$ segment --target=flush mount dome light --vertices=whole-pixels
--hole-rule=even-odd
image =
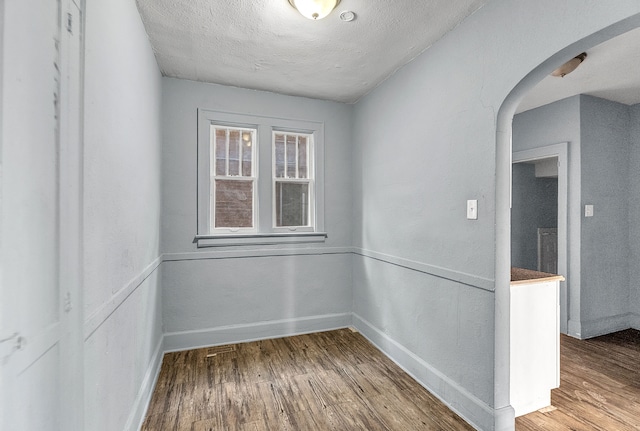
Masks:
[[[309,19],[316,20],[326,17],[340,2],[340,0],[289,0],[289,3],[295,8],[304,16]]]
[[[583,52],[558,68],[551,73],[552,76],[563,77],[568,74],[575,70],[585,59],[587,57],[587,53]]]

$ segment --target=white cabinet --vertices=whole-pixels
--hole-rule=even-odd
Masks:
[[[516,417],[529,413],[550,405],[550,391],[560,385],[559,306],[559,282],[564,279],[560,276],[551,276],[546,278],[512,281],[511,290],[510,377],[510,398]]]

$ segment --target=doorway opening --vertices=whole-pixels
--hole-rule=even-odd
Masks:
[[[558,212],[558,162],[557,157],[540,159],[513,163],[512,172],[511,256],[512,266],[527,269],[556,274],[558,270],[557,242]]]
[[[568,303],[570,280],[568,261],[568,143],[564,142],[527,150],[514,152],[512,156],[511,233],[511,266],[563,275],[565,279],[560,285],[560,332],[568,333]]]

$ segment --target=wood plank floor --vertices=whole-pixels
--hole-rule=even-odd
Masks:
[[[552,391],[552,405],[556,409],[547,413],[535,412],[516,419],[516,431],[544,430],[555,431],[587,431],[591,430],[622,431],[640,429],[640,331],[627,330],[604,336],[582,341],[563,335],[561,339],[561,384],[559,388]]]
[[[313,334],[166,354],[142,430],[211,431],[253,431],[276,430],[299,431],[346,430],[397,431],[430,430],[456,431],[473,429],[399,368],[358,333],[345,329]]]

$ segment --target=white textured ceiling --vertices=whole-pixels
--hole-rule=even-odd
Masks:
[[[314,21],[304,18],[285,0],[137,0],[139,9],[162,73],[166,76],[350,103],[355,102],[441,37],[489,0],[343,0],[336,10],[323,20]],[[339,20],[339,13],[346,10],[354,11],[357,17],[352,23]]]
[[[355,102],[453,28],[461,21],[490,0],[343,0],[336,10],[323,20],[312,21],[303,17],[284,0],[136,0],[162,73],[166,76],[350,103]],[[606,42],[587,51],[588,57],[577,70],[563,78],[547,77],[527,94],[517,110],[521,112],[578,94],[587,94],[630,105],[640,103],[640,28]],[[339,13],[346,10],[354,11],[357,17],[352,23],[339,20]]]
[[[588,57],[575,71],[563,78],[548,76],[535,86],[525,97],[518,108],[517,112],[523,112],[562,99],[579,94],[586,94],[610,100],[629,105],[640,103],[640,27],[587,50]]]

